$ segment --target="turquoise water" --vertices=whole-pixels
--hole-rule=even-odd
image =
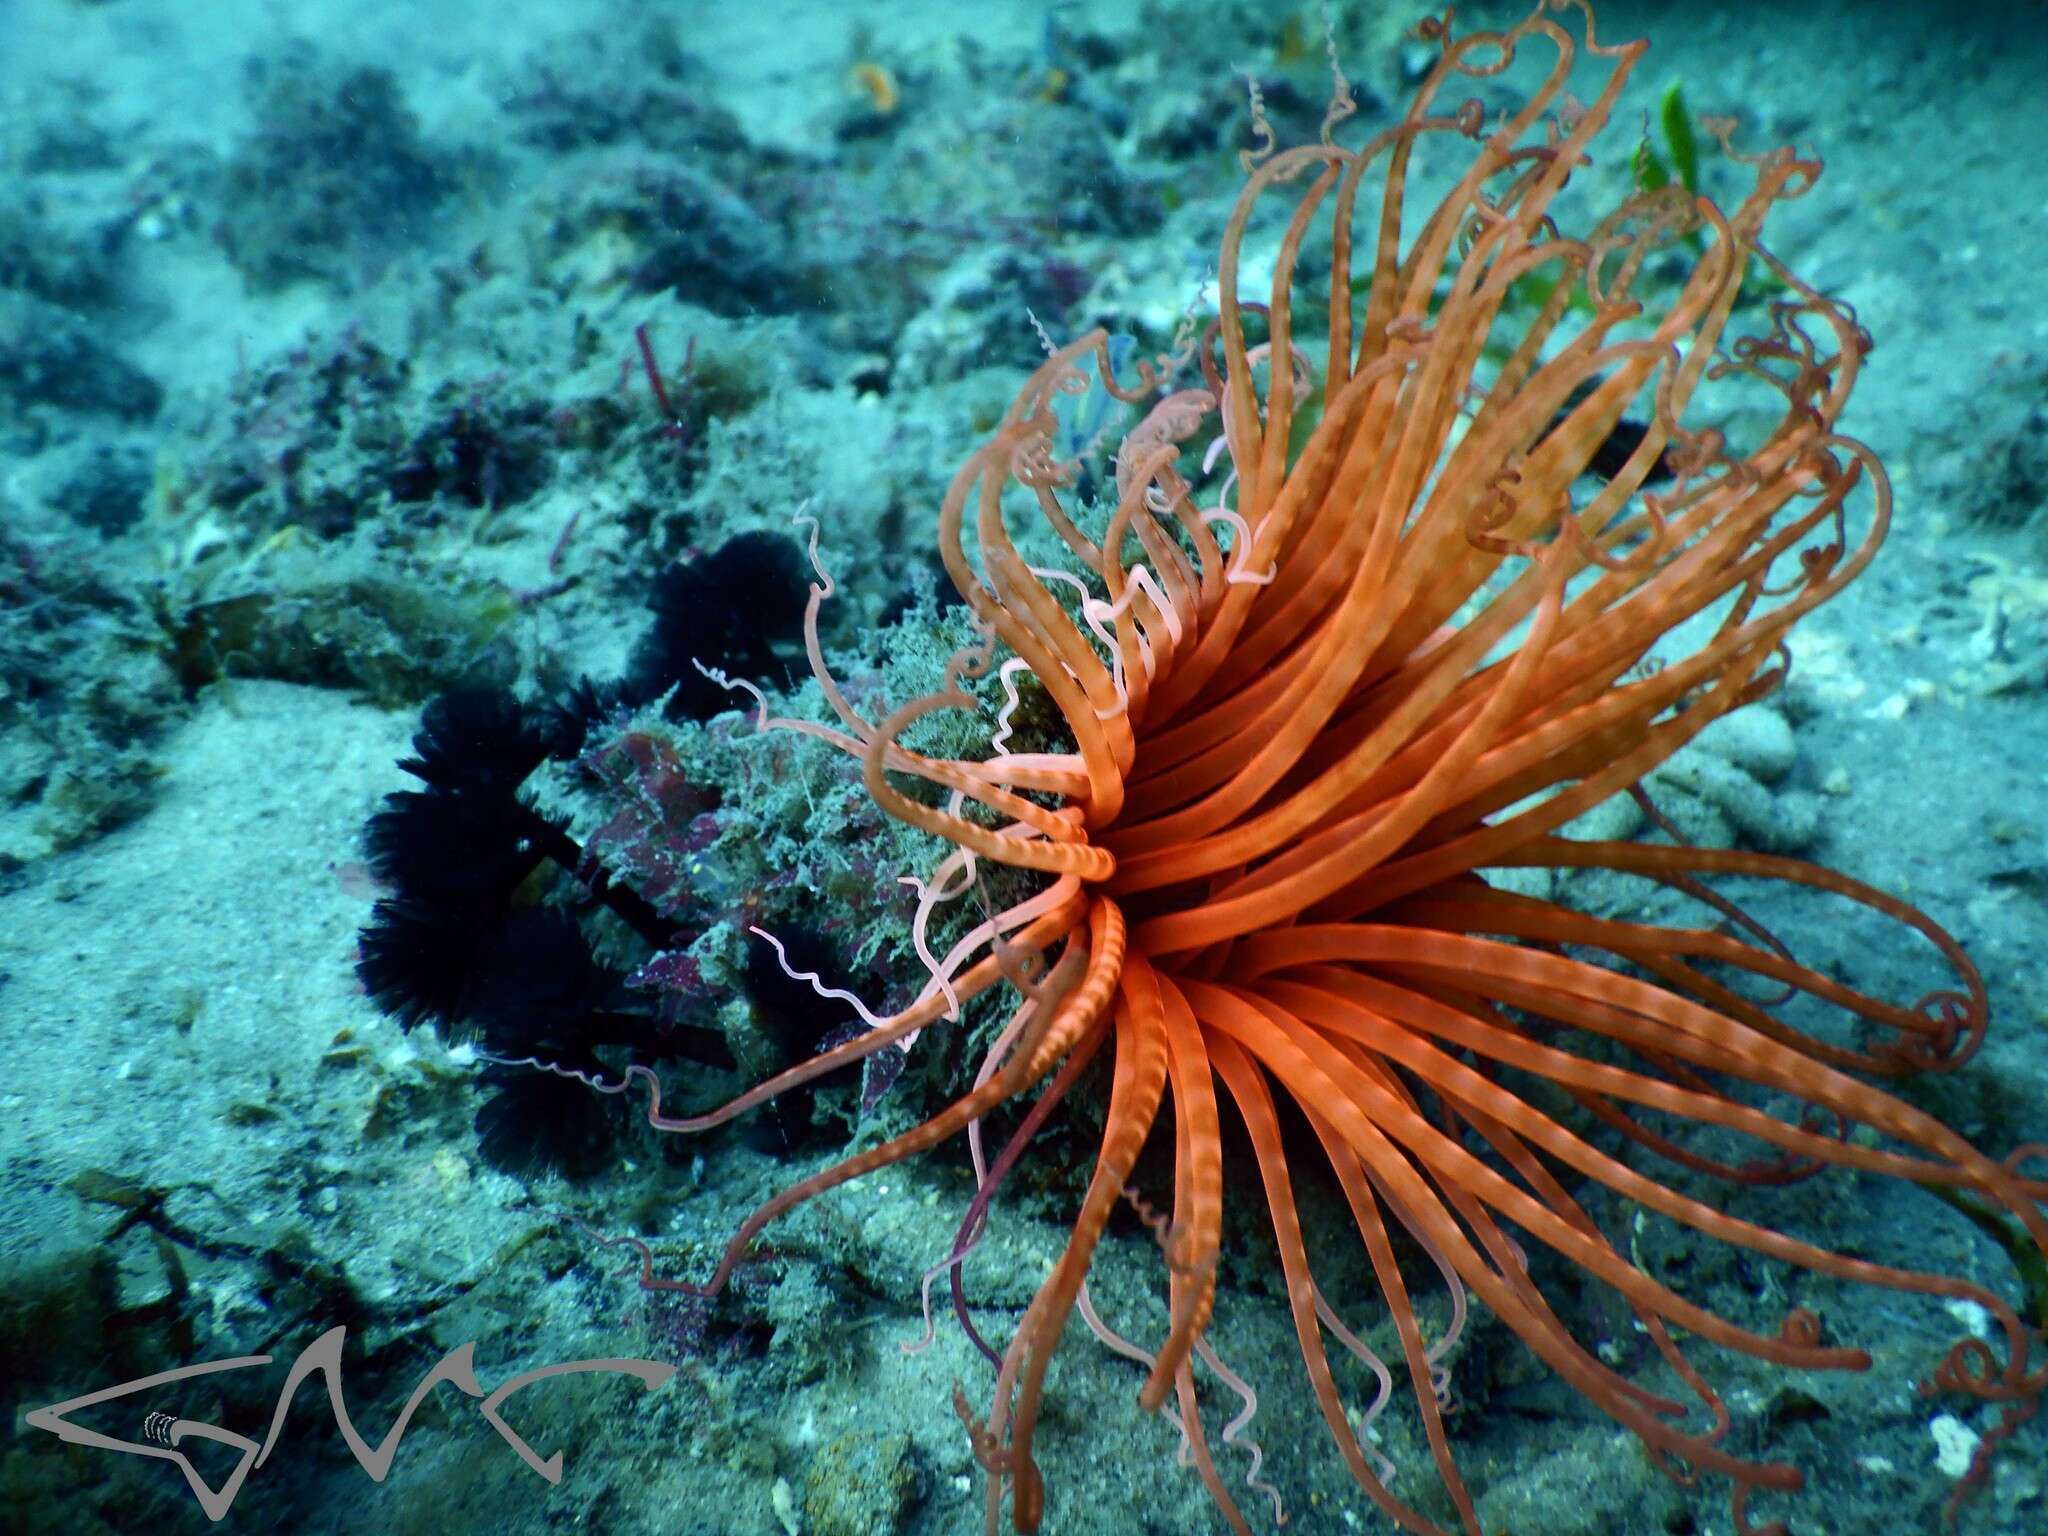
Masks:
[[[1255,139],[1246,76],[1283,145],[1314,140],[1332,91],[1324,22],[1315,6],[523,3],[279,7],[246,0],[16,0],[0,17],[0,1019],[12,1074],[0,1087],[0,1380],[16,1414],[0,1465],[0,1525],[34,1533],[205,1529],[175,1464],[56,1441],[21,1412],[160,1372],[262,1353],[275,1363],[164,1385],[77,1416],[140,1444],[153,1410],[263,1439],[290,1361],[337,1325],[349,1407],[373,1447],[435,1361],[470,1343],[483,1385],[572,1359],[655,1361],[661,1387],[589,1372],[528,1388],[506,1418],[562,1475],[548,1482],[456,1391],[430,1397],[381,1481],[352,1459],[311,1388],[220,1524],[309,1531],[952,1532],[980,1529],[986,1480],[952,1398],[985,1415],[993,1376],[936,1284],[928,1349],[919,1278],[948,1256],[976,1183],[960,1141],[824,1197],[770,1229],[716,1310],[641,1285],[628,1233],[649,1245],[655,1278],[702,1281],[745,1214],[781,1187],[936,1110],[971,1077],[996,1015],[933,1029],[908,1058],[701,1136],[659,1136],[578,1084],[477,1058],[526,1052],[366,994],[357,937],[400,883],[366,839],[431,698],[465,683],[540,701],[621,678],[646,722],[669,684],[704,685],[649,653],[650,599],[665,568],[726,573],[682,588],[677,647],[756,680],[786,713],[828,719],[799,639],[804,512],[841,587],[822,631],[832,668],[864,711],[929,693],[968,629],[933,553],[934,509],[1051,340],[1107,327],[1119,363],[1213,313],[1216,248]],[[2048,333],[2037,286],[2048,230],[2043,8],[1604,6],[1599,33],[1653,43],[1583,178],[1584,211],[1625,192],[1639,138],[1676,170],[1664,99],[1826,161],[1818,187],[1773,215],[1770,246],[1809,282],[1851,303],[1877,342],[1843,423],[1885,462],[1898,502],[1872,570],[1797,631],[1792,680],[1752,721],[1661,769],[1650,788],[1695,841],[1800,854],[1909,900],[1951,931],[1984,975],[1992,1026],[1967,1066],[1898,1090],[1994,1155],[2048,1139]],[[406,977],[499,989],[611,1020],[589,1071],[648,1056],[696,1109],[857,1029],[849,1008],[787,984],[745,935],[758,922],[883,1013],[922,982],[901,875],[928,871],[935,846],[880,816],[825,748],[755,744],[732,715],[652,729],[674,759],[530,764],[533,803],[657,912],[593,900],[537,853],[504,883],[507,910],[575,909],[573,938],[536,921]],[[1802,1467],[1806,1491],[1759,1496],[1753,1518],[1835,1536],[1934,1529],[1992,1409],[1913,1390],[1977,1316],[1737,1255],[1603,1194],[1592,1213],[1671,1286],[1767,1329],[1795,1304],[1876,1357],[1868,1373],[1811,1375],[1696,1350],[1730,1407],[1729,1449]],[[1729,1532],[1727,1481],[1682,1489],[1476,1306],[1452,1378],[1451,1441],[1489,1533]],[[1306,1387],[1256,1183],[1237,1161],[1211,1342],[1259,1400],[1241,1437],[1233,1388],[1201,1378],[1217,1471],[1257,1530],[1392,1530],[1345,1471]],[[1038,1445],[1052,1533],[1226,1530],[1167,1422],[1136,1407],[1142,1373],[1074,1324],[1052,1369]],[[1838,1172],[1788,1189],[1711,1196],[1857,1257],[1936,1268],[2021,1297],[2009,1258],[1958,1214],[1908,1187]],[[963,1278],[968,1315],[999,1351],[1065,1241],[1103,1113],[1100,1086],[1081,1090],[1007,1181]],[[1749,909],[1809,962],[1906,1003],[1945,978],[1931,950],[1814,902],[1751,891]],[[1328,37],[1358,106],[1346,143],[1392,122],[1433,55],[1404,12],[1339,9]],[[1090,1282],[1108,1324],[1155,1348],[1168,1323],[1158,1244],[1134,1211],[1119,1211]],[[1536,1276],[1573,1333],[1618,1369],[1654,1384],[1656,1359],[1616,1297],[1558,1263]],[[2048,1527],[2042,1425],[2021,1428],[1959,1517],[1968,1533]],[[1412,1402],[1373,1425],[1400,1495],[1454,1529]],[[406,840],[436,892],[467,879],[475,841],[542,833],[467,824]],[[1354,1252],[1332,1274],[1351,1325],[1398,1349]],[[1063,407],[1061,449],[1082,456],[1120,426],[1099,389]],[[705,564],[743,534],[787,542],[778,572]],[[1403,1250],[1427,1332],[1451,1307],[1424,1254]],[[1702,138],[1700,191],[1738,197],[1748,174]],[[1332,1255],[1349,1218],[1327,1188],[1302,1197]],[[217,1487],[238,1452],[187,1439],[192,1464]],[[1163,1205],[1173,1172],[1163,1135],[1138,1175]],[[1636,897],[1583,886],[1575,898],[1621,917]],[[1346,1360],[1342,1391],[1362,1411],[1373,1379]],[[530,1052],[563,1063],[578,1047],[542,1033]],[[1275,240],[1247,241],[1261,285]],[[1460,31],[1515,14],[1471,6]]]

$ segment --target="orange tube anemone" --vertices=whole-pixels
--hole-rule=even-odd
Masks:
[[[1836,428],[1870,344],[1850,309],[1812,289],[1760,243],[1772,207],[1808,189],[1820,167],[1783,149],[1744,161],[1751,185],[1731,208],[1671,187],[1636,194],[1573,236],[1563,195],[1644,49],[1576,38],[1541,9],[1508,32],[1450,37],[1405,117],[1355,150],[1324,141],[1271,154],[1250,173],[1219,250],[1220,313],[1199,347],[1204,385],[1161,394],[1171,358],[1118,385],[1100,332],[1054,351],[952,484],[936,523],[939,554],[992,643],[958,659],[943,691],[870,722],[830,683],[811,623],[811,655],[840,723],[781,721],[858,756],[876,802],[947,843],[953,890],[984,860],[1042,875],[1037,894],[975,930],[905,1014],[712,1115],[658,1125],[696,1129],[901,1038],[976,995],[1008,984],[1020,997],[1005,1052],[975,1089],[916,1130],[811,1177],[756,1213],[730,1247],[715,1286],[768,1220],[804,1198],[929,1147],[1070,1068],[1108,1075],[1102,1144],[1063,1254],[1013,1331],[985,1419],[962,1410],[989,1481],[988,1519],[1038,1529],[1048,1497],[1033,1445],[1048,1364],[1142,1146],[1170,1108],[1177,1168],[1164,1238],[1171,1322],[1139,1395],[1148,1410],[1176,1396],[1199,1471],[1234,1529],[1247,1526],[1209,1459],[1190,1374],[1212,1311],[1224,1208],[1223,1114],[1247,1128],[1309,1384],[1339,1450],[1370,1501],[1409,1532],[1443,1528],[1391,1492],[1340,1401],[1279,1127],[1282,1099],[1298,1104],[1356,1221],[1457,1526],[1480,1530],[1443,1426],[1432,1351],[1388,1240],[1397,1225],[1579,1392],[1640,1437],[1654,1458],[1731,1478],[1739,1527],[1751,1490],[1796,1487],[1798,1471],[1723,1448],[1729,1414],[1676,1335],[1806,1370],[1868,1366],[1802,1309],[1761,1333],[1684,1298],[1614,1245],[1566,1184],[1604,1190],[1711,1238],[1830,1277],[1981,1306],[2000,1345],[1959,1344],[1933,1385],[2024,1406],[2048,1383],[2014,1304],[1965,1280],[1848,1257],[1727,1212],[1665,1181],[1673,1168],[1758,1182],[1847,1168],[1968,1198],[2048,1246],[2043,1189],[1868,1080],[1966,1060],[1983,1034],[1986,995],[1970,962],[1931,919],[1841,875],[1767,854],[1568,839],[1562,829],[1783,680],[1787,633],[1865,570],[1886,533],[1891,494],[1875,456]],[[1864,994],[1777,948],[1723,931],[1604,919],[1510,889],[1489,871],[1598,870],[1690,891],[1714,875],[1801,886],[1903,925],[1944,957],[1955,984],[1908,1007]],[[969,707],[998,646],[1057,710],[1065,737],[1041,751],[937,761],[901,743],[930,710]],[[1619,1294],[1709,1423],[1629,1380],[1582,1343],[1537,1286],[1520,1243],[1538,1243]],[[1087,364],[1120,400],[1158,400],[1116,453],[1113,501],[1085,510],[1055,449],[1062,397],[1088,389]],[[1531,55],[1546,71],[1520,109],[1497,115],[1451,98],[1461,79],[1502,74]],[[1233,484],[1205,506],[1180,466],[1184,443],[1218,432]],[[1863,1022],[1864,1037],[1804,1032],[1748,979]],[[1418,157],[1448,147],[1466,158],[1431,212],[1410,219]],[[1763,1159],[1737,1165],[1687,1149],[1683,1126],[1749,1142]],[[1743,447],[1695,418],[1734,399],[1761,425]],[[1759,334],[1735,334],[1745,281],[1773,292]],[[1584,104],[1565,93],[1582,53],[1606,71]],[[1244,295],[1254,240],[1272,242],[1269,286]]]

